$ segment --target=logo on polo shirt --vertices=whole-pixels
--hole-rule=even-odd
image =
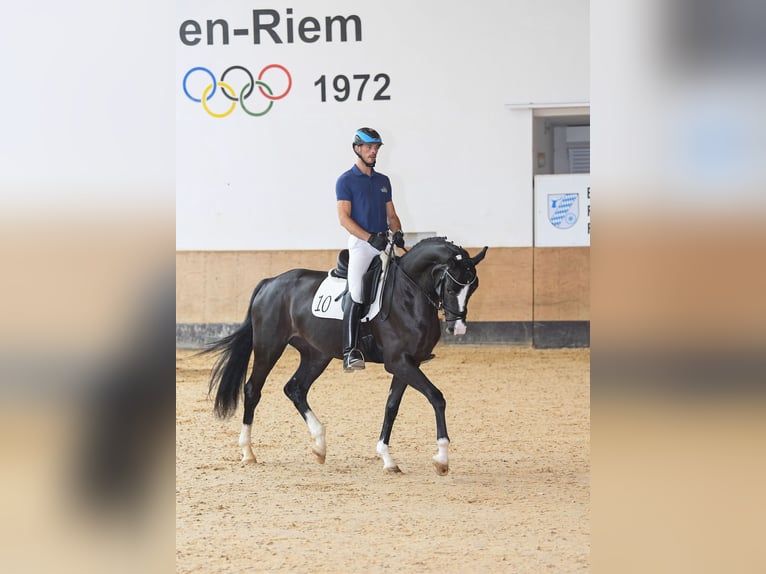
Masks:
[[[383,193],[388,193],[388,189],[384,186],[385,187],[381,187],[380,191]]]

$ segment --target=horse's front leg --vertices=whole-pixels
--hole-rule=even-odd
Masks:
[[[432,406],[435,412],[437,436],[437,452],[433,459],[434,468],[439,475],[446,475],[449,470],[448,448],[450,440],[447,433],[446,416],[446,402],[442,393],[425,375],[418,366],[402,361],[391,369],[395,374],[394,379],[400,378],[424,395]]]
[[[383,424],[376,450],[379,457],[383,460],[384,470],[390,473],[401,473],[400,469],[391,456],[389,452],[389,445],[392,428],[398,412],[402,397],[407,385],[399,377],[394,376],[392,380],[386,405]]]
[[[433,464],[436,471],[440,476],[446,475],[449,471],[448,448],[450,442],[448,438],[439,438],[437,441],[437,452],[433,457]]]

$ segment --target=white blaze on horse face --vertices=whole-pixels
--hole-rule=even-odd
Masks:
[[[467,302],[469,291],[469,286],[464,286],[457,295],[458,309],[461,314],[465,310]],[[461,335],[465,334],[467,329],[466,325],[462,319],[458,319],[455,323],[454,330],[454,335]]]

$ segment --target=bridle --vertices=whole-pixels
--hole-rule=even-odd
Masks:
[[[477,279],[477,274],[474,268],[473,272],[473,276],[469,281],[464,283],[458,280],[449,272],[449,268],[445,267],[444,271],[441,276],[437,281],[435,285],[437,290],[440,305],[437,309],[441,308],[445,311],[445,315],[448,313],[454,317],[454,319],[448,318],[448,320],[461,320],[465,321],[467,314],[467,307],[462,312],[453,308],[449,308],[445,303],[445,297],[444,293],[446,286],[446,278],[449,278],[453,283],[462,287],[468,287],[474,283]]]
[[[445,265],[444,270],[434,284],[438,300],[434,301],[430,294],[425,290],[397,264],[397,269],[414,285],[421,291],[432,306],[438,310],[442,310],[453,317],[447,317],[447,320],[452,321],[461,320],[465,321],[467,314],[467,309],[460,311],[445,305],[445,297],[444,293],[447,283],[447,278],[455,284],[463,287],[467,287],[473,284],[477,279],[477,274],[475,268],[473,271],[473,277],[468,281],[464,283],[455,278],[449,271],[449,266]],[[454,259],[457,261],[461,255],[457,255]],[[392,259],[395,263],[397,258]]]

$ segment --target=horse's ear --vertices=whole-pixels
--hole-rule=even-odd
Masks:
[[[478,265],[478,263],[482,261],[484,258],[488,249],[488,246],[485,246],[477,255],[472,258],[474,265]]]

